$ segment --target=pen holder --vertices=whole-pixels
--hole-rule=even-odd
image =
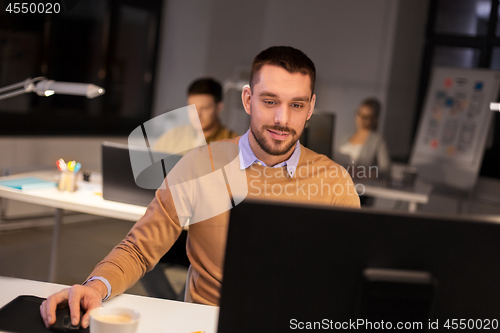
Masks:
[[[74,192],[76,189],[76,173],[67,171],[63,172],[61,172],[61,175],[60,180],[58,185],[58,189],[61,191]]]

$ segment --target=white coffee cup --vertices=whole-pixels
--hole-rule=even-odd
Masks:
[[[132,309],[124,308],[100,307],[90,311],[90,333],[136,333],[140,317],[140,313]]]

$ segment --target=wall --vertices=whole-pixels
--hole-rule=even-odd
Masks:
[[[248,76],[251,61],[258,52],[271,45],[292,45],[305,51],[316,63],[318,74],[317,88],[318,108],[337,114],[336,143],[354,129],[354,112],[360,100],[368,96],[380,97],[385,106],[380,127],[387,139],[392,156],[404,158],[409,152],[411,144],[411,129],[415,120],[414,111],[428,4],[429,0],[256,0],[249,2],[226,0],[164,0],[160,38],[159,59],[153,110],[155,115],[184,106],[186,102],[186,87],[194,79],[200,76],[209,75],[221,80]],[[100,142],[111,138],[68,138],[0,137],[0,168],[15,166],[24,167],[51,165],[61,156],[82,161],[85,168],[98,170],[100,166]],[[225,105],[228,111],[242,112],[238,98],[232,98],[233,105]],[[432,211],[444,208],[436,199],[436,205],[428,208]],[[126,142],[126,138],[114,138],[120,142]],[[456,201],[449,205],[451,213]]]
[[[160,40],[156,78],[155,96],[153,106],[154,116],[186,105],[186,88],[192,80],[206,73],[206,61],[208,49],[208,34],[211,21],[211,14],[212,0],[192,0],[186,1],[172,0],[164,0],[162,19],[160,31]]]
[[[361,99],[367,96],[374,95],[384,99],[392,38],[392,29],[397,2],[384,0],[366,1],[360,0],[338,1],[310,1],[305,8],[303,1],[272,0],[267,14],[265,28],[261,45],[262,48],[278,44],[293,45],[306,52],[315,63],[317,68],[317,108],[337,114],[335,140],[336,145],[354,129],[354,110]],[[281,10],[283,14],[276,18],[273,14]]]
[[[56,168],[55,162],[61,157],[66,161],[75,160],[82,164],[82,170],[101,171],[101,142],[108,141],[127,144],[127,137],[22,137],[0,137],[0,150],[1,154],[0,163],[0,171],[3,172],[10,170],[15,173],[34,170],[38,168]]]
[[[370,96],[379,97],[386,107],[381,120],[380,128],[388,138],[390,152],[397,156],[409,154],[415,99],[419,77],[418,72],[425,28],[428,0],[318,0],[314,1],[292,0],[258,0],[250,2],[223,0],[192,0],[188,1],[172,0],[166,3],[164,16],[166,20],[162,28],[163,41],[159,58],[160,68],[154,111],[154,115],[183,106],[185,102],[185,88],[196,77],[208,75],[223,81],[229,78],[248,78],[251,61],[258,52],[272,45],[290,45],[305,51],[317,65],[317,108],[337,114],[337,126],[334,140],[335,146],[354,129],[354,113],[361,99]],[[226,105],[226,112],[243,112],[239,98],[231,98],[230,105]]]
[[[186,86],[196,77],[209,75],[221,80],[247,74],[253,57],[261,50],[272,45],[292,45],[305,51],[316,63],[318,75],[317,82],[317,108],[337,114],[337,125],[334,142],[337,146],[339,141],[354,129],[354,112],[360,100],[368,96],[378,96],[386,106],[380,126],[388,141],[390,152],[393,156],[404,156],[409,153],[411,141],[411,129],[415,121],[413,117],[428,0],[318,0],[314,1],[292,0],[258,0],[250,2],[223,0],[165,0],[160,36],[159,60],[154,105],[155,115],[184,106],[186,102]],[[226,112],[243,113],[238,96],[226,108]],[[12,155],[12,151],[2,150],[6,156]],[[34,160],[33,154],[28,150],[29,159]]]

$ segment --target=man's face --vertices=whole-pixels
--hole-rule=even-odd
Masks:
[[[217,126],[218,122],[218,115],[222,107],[222,103],[216,103],[214,97],[208,94],[198,94],[194,95],[189,95],[187,101],[189,105],[195,104],[203,131],[207,131]]]
[[[276,66],[265,65],[260,69],[259,77],[251,92],[249,87],[245,87],[243,93],[243,102],[246,112],[252,117],[250,126],[251,132],[262,151],[273,156],[285,155],[290,152],[301,135],[305,126],[306,121],[311,117],[315,102],[315,95],[311,95],[311,85],[310,76],[299,73],[290,73],[284,69]]]

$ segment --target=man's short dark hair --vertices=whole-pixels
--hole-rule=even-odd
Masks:
[[[188,96],[194,95],[205,94],[212,95],[214,98],[216,104],[222,101],[223,97],[222,87],[220,83],[212,78],[202,78],[198,79],[191,83],[188,89]]]
[[[286,70],[290,73],[299,73],[310,76],[311,82],[311,96],[314,92],[316,75],[315,65],[309,57],[301,51],[292,47],[286,46],[273,46],[261,52],[254,58],[251,69],[250,80],[250,86],[252,90],[254,85],[258,82],[258,75],[261,69],[265,65],[271,65],[280,67]]]

